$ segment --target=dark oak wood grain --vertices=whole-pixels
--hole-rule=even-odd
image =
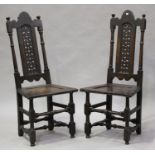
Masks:
[[[137,93],[138,91],[139,93],[140,88],[139,86],[131,85],[126,85],[118,84],[112,83],[114,84],[108,83],[106,84],[101,85],[90,87],[88,87],[80,90],[83,91],[83,90],[89,92],[104,94],[113,95],[115,95],[129,97],[131,97]]]
[[[47,96],[56,95],[68,93],[72,92],[76,92],[78,90],[76,89],[64,86],[56,85],[52,84],[48,84],[46,85],[41,85],[29,87],[19,88],[18,91],[20,94],[29,99],[31,98],[35,98]]]

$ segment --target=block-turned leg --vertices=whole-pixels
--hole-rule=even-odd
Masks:
[[[30,144],[31,146],[35,146],[36,136],[36,132],[34,128],[35,113],[34,109],[33,100],[34,99],[30,99],[29,104],[29,114],[30,128],[29,132],[30,140]]]
[[[22,94],[21,96],[18,92],[17,95],[17,110],[18,124],[18,134],[19,136],[23,136],[23,132],[22,128],[23,124],[23,114],[20,110],[20,108],[23,108],[23,103]]]
[[[85,125],[85,130],[86,138],[90,138],[91,130],[90,116],[90,105],[91,107],[90,102],[90,96],[89,92],[86,92],[86,96],[85,109],[86,120]]]
[[[112,111],[112,95],[107,95],[107,98],[106,103],[107,101],[106,106],[106,110],[108,110]],[[108,130],[111,129],[111,115],[112,114],[108,113],[106,115],[106,121],[107,119],[106,123],[106,127]]]
[[[129,99],[130,98],[126,97],[126,104],[124,112],[125,119],[125,123],[124,136],[125,144],[129,144],[130,136],[131,133],[129,124],[130,118],[130,110],[129,103]]]
[[[49,114],[48,119],[48,128],[49,130],[53,130],[54,126],[53,114]],[[50,112],[48,111],[53,111],[53,105],[52,100],[53,102],[52,97],[52,96],[48,97],[47,98],[47,111]]]
[[[68,103],[70,118],[69,127],[69,131],[72,139],[73,138],[75,137],[76,129],[75,123],[74,120],[75,106],[73,99],[73,92],[69,94],[69,105]]]
[[[136,116],[136,125],[138,126],[136,132],[138,133],[136,134],[141,134],[141,123],[142,109],[142,91],[139,91],[137,94],[137,107],[139,107],[141,108],[137,111]]]

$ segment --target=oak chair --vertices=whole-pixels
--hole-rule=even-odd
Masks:
[[[75,134],[75,124],[73,115],[75,110],[73,99],[73,93],[77,91],[77,89],[58,85],[52,84],[51,80],[50,73],[47,62],[46,53],[44,44],[43,33],[43,28],[41,20],[39,15],[36,19],[32,20],[28,13],[22,11],[19,15],[18,20],[10,20],[10,17],[6,18],[7,22],[6,23],[7,30],[10,40],[14,69],[14,74],[16,87],[17,101],[18,125],[18,135],[23,137],[23,133],[28,134],[30,138],[30,142],[31,146],[35,146],[36,136],[36,130],[43,129],[47,129],[51,130],[55,127],[65,126],[69,128],[69,131],[72,138]],[[34,107],[34,102],[33,104],[34,99],[40,97],[47,97],[47,111],[42,113],[35,112]],[[13,35],[13,29],[16,29],[19,46],[19,48],[23,73],[22,76],[19,72],[18,67],[18,63],[16,58],[16,54],[14,46]],[[70,97],[69,98],[69,104],[67,105],[59,103],[54,102],[52,98],[55,95],[65,94],[68,93]],[[69,124],[59,121],[54,120],[54,115],[64,112],[67,112],[70,116],[70,120]],[[40,38],[40,42],[42,51],[44,71],[43,72],[41,68],[40,57],[38,50],[36,35],[36,29],[38,30]],[[22,85],[26,79],[29,82],[35,81],[39,81],[40,79],[44,80],[46,84],[42,85],[27,87],[23,87]],[[23,109],[23,96],[29,100],[29,110]],[[43,126],[35,128],[34,124],[41,121],[47,121],[48,125]],[[29,120],[24,120],[23,113],[29,117]],[[55,106],[61,109],[59,110],[54,110],[53,108]],[[29,124],[31,128],[25,128],[24,125],[26,125]]]
[[[144,33],[146,26],[146,22],[145,15],[142,15],[142,18],[135,18],[132,12],[128,10],[125,10],[121,18],[116,18],[114,14],[112,14],[112,18],[110,24],[111,35],[109,65],[108,70],[107,83],[102,85],[93,86],[81,89],[81,91],[85,92],[86,94],[85,113],[86,117],[85,130],[86,137],[89,138],[91,133],[91,128],[94,126],[106,126],[107,129],[111,129],[111,127],[116,128],[124,129],[124,136],[125,144],[129,144],[130,136],[131,132],[135,131],[139,134],[141,134],[141,120],[142,102],[142,98],[143,64],[143,51],[144,37]],[[137,27],[140,27],[140,42],[139,61],[139,65],[138,70],[136,74],[134,74],[134,57],[135,53],[136,31]],[[126,100],[125,105],[125,109],[122,111],[116,111],[112,110],[112,95],[116,95],[120,96],[125,97]],[[91,105],[90,100],[90,93],[102,94],[106,94],[106,101],[97,104]],[[90,123],[90,114],[93,112],[102,113],[106,115],[105,119],[94,123]],[[116,26],[118,28],[117,41],[115,70],[113,69],[114,45],[114,35]],[[124,80],[129,81],[130,79],[134,79],[136,83],[135,85],[119,84],[113,82],[114,77],[120,80]],[[135,108],[130,109],[129,101],[130,97],[134,96],[136,94],[137,96],[137,101]],[[125,122],[125,126],[111,123],[115,120],[117,120]],[[136,112],[136,118],[132,119],[130,116]],[[105,108],[101,106],[106,106]],[[131,126],[130,124],[134,124]]]

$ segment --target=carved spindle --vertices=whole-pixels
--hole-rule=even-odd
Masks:
[[[126,104],[124,112],[125,116],[125,123],[124,136],[125,144],[129,144],[130,136],[130,132],[131,134],[130,129],[129,123],[130,119],[130,110],[129,103],[129,99],[130,98],[126,97]]]
[[[16,56],[14,46],[13,38],[12,34],[12,30],[9,25],[10,23],[10,17],[7,17],[6,20],[7,20],[6,24],[7,30],[10,40],[10,45],[12,53],[13,64],[14,68],[14,72],[17,74],[19,74],[18,69]]]
[[[87,91],[86,93],[86,97],[85,110],[86,119],[85,126],[85,130],[86,138],[89,138],[90,137],[91,129],[90,116],[90,112],[91,114],[90,109],[91,105],[90,104],[90,95]]]
[[[44,69],[44,73],[46,74],[46,78],[45,79],[47,84],[51,84],[51,80],[50,73],[48,66],[46,53],[44,40],[43,35],[43,29],[42,24],[40,18],[42,17],[38,16],[37,15],[37,20],[39,20],[41,24],[42,25],[38,26],[38,31],[40,35],[40,42],[42,50],[43,55]]]
[[[109,69],[112,69],[113,67],[113,56],[114,42],[114,35],[115,27],[117,26],[113,25],[112,21],[115,17],[115,14],[112,14],[111,25],[111,36],[110,47],[110,51],[109,64]]]
[[[48,119],[48,128],[49,130],[53,130],[54,126],[54,121],[53,117],[54,115],[53,114],[49,114]],[[48,112],[53,111],[53,102],[52,104],[53,100],[52,95],[51,97],[47,97],[47,110]]]
[[[45,45],[43,35],[43,30],[42,25],[38,27],[38,31],[40,35],[40,42],[42,50],[43,56],[44,65],[45,69],[44,67],[45,70],[49,70],[48,67],[46,54]],[[40,18],[42,17],[38,16],[37,15],[37,19],[41,22]]]
[[[140,45],[140,49],[139,62],[139,71],[142,71],[143,69],[143,52],[144,38],[144,34],[146,26],[146,22],[145,15],[142,15],[143,19],[142,18],[142,23],[143,23],[141,27],[141,32]]]
[[[115,18],[115,14],[112,14],[112,18],[110,24],[111,33],[110,48],[110,49],[109,64],[107,78],[107,83],[112,83],[113,77],[112,78],[113,68],[113,57],[114,43],[114,34],[116,26],[114,22]]]
[[[36,133],[34,127],[35,113],[33,102],[33,99],[30,99],[29,104],[29,109],[30,117],[29,115],[30,127],[29,134],[30,138],[30,142],[31,146],[35,146],[36,137]]]
[[[70,121],[69,124],[69,129],[71,137],[72,138],[74,138],[76,130],[75,125],[74,118],[73,114],[74,116],[75,110],[75,105],[73,99],[73,93],[70,93],[69,103],[68,107],[69,106]]]

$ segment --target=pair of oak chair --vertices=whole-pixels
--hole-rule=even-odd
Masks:
[[[11,20],[8,16],[6,24],[7,30],[10,40],[14,69],[14,74],[16,86],[17,102],[18,126],[18,135],[22,137],[24,133],[29,134],[31,147],[35,145],[36,137],[36,130],[43,129],[47,129],[52,130],[56,127],[64,126],[68,127],[71,137],[74,137],[76,131],[74,119],[75,107],[73,100],[73,93],[78,91],[78,89],[52,84],[50,73],[48,66],[43,36],[43,28],[40,16],[33,20],[31,18],[27,12],[21,12],[17,20]],[[129,144],[130,134],[135,131],[139,134],[141,134],[141,122],[142,100],[143,63],[143,52],[144,34],[146,26],[146,22],[145,15],[142,15],[142,18],[135,19],[134,15],[130,10],[126,10],[120,19],[116,18],[113,13],[110,24],[111,35],[110,46],[110,52],[107,83],[103,85],[98,85],[80,89],[81,91],[86,93],[85,112],[86,117],[85,130],[86,137],[89,138],[91,133],[91,128],[94,126],[106,126],[107,129],[116,128],[124,129],[124,139],[126,144]],[[137,26],[141,31],[140,36],[139,67],[137,73],[134,75],[134,57],[135,53],[136,31]],[[112,96],[114,95],[123,96],[126,100],[125,105],[125,109],[122,111],[112,111]],[[47,97],[47,111],[40,113],[35,112],[33,100],[39,97]],[[20,52],[23,74],[19,73],[13,38],[13,29],[16,29]],[[90,93],[101,94],[106,94],[106,101],[92,105],[90,102]],[[69,93],[69,101],[68,105],[58,103],[53,101],[52,96]],[[70,120],[68,124],[54,119],[54,115],[58,114],[66,111],[70,116]],[[105,114],[105,119],[94,123],[90,123],[90,114],[93,112],[101,113]],[[41,66],[36,36],[36,27],[39,33],[43,59],[44,71],[42,71]],[[22,86],[25,80],[32,82],[33,80],[38,81],[42,78],[44,79],[46,84],[37,86],[27,87]],[[114,45],[114,35],[116,26],[118,29],[115,70],[113,69]],[[116,76],[120,80],[125,80],[127,81],[133,78],[137,85],[116,84],[112,82]],[[131,109],[130,108],[129,98],[136,94],[137,94],[137,102],[135,108]],[[29,100],[29,110],[23,109],[23,96]],[[47,121],[47,125],[35,128],[34,124],[41,121]],[[111,122],[117,120],[125,122],[125,126],[117,125]],[[130,116],[136,112],[136,117],[132,120]],[[23,114],[28,116],[30,120],[24,120]],[[54,110],[54,107],[59,107],[61,110]],[[30,128],[24,127],[29,123]],[[129,126],[131,122],[133,125]]]

